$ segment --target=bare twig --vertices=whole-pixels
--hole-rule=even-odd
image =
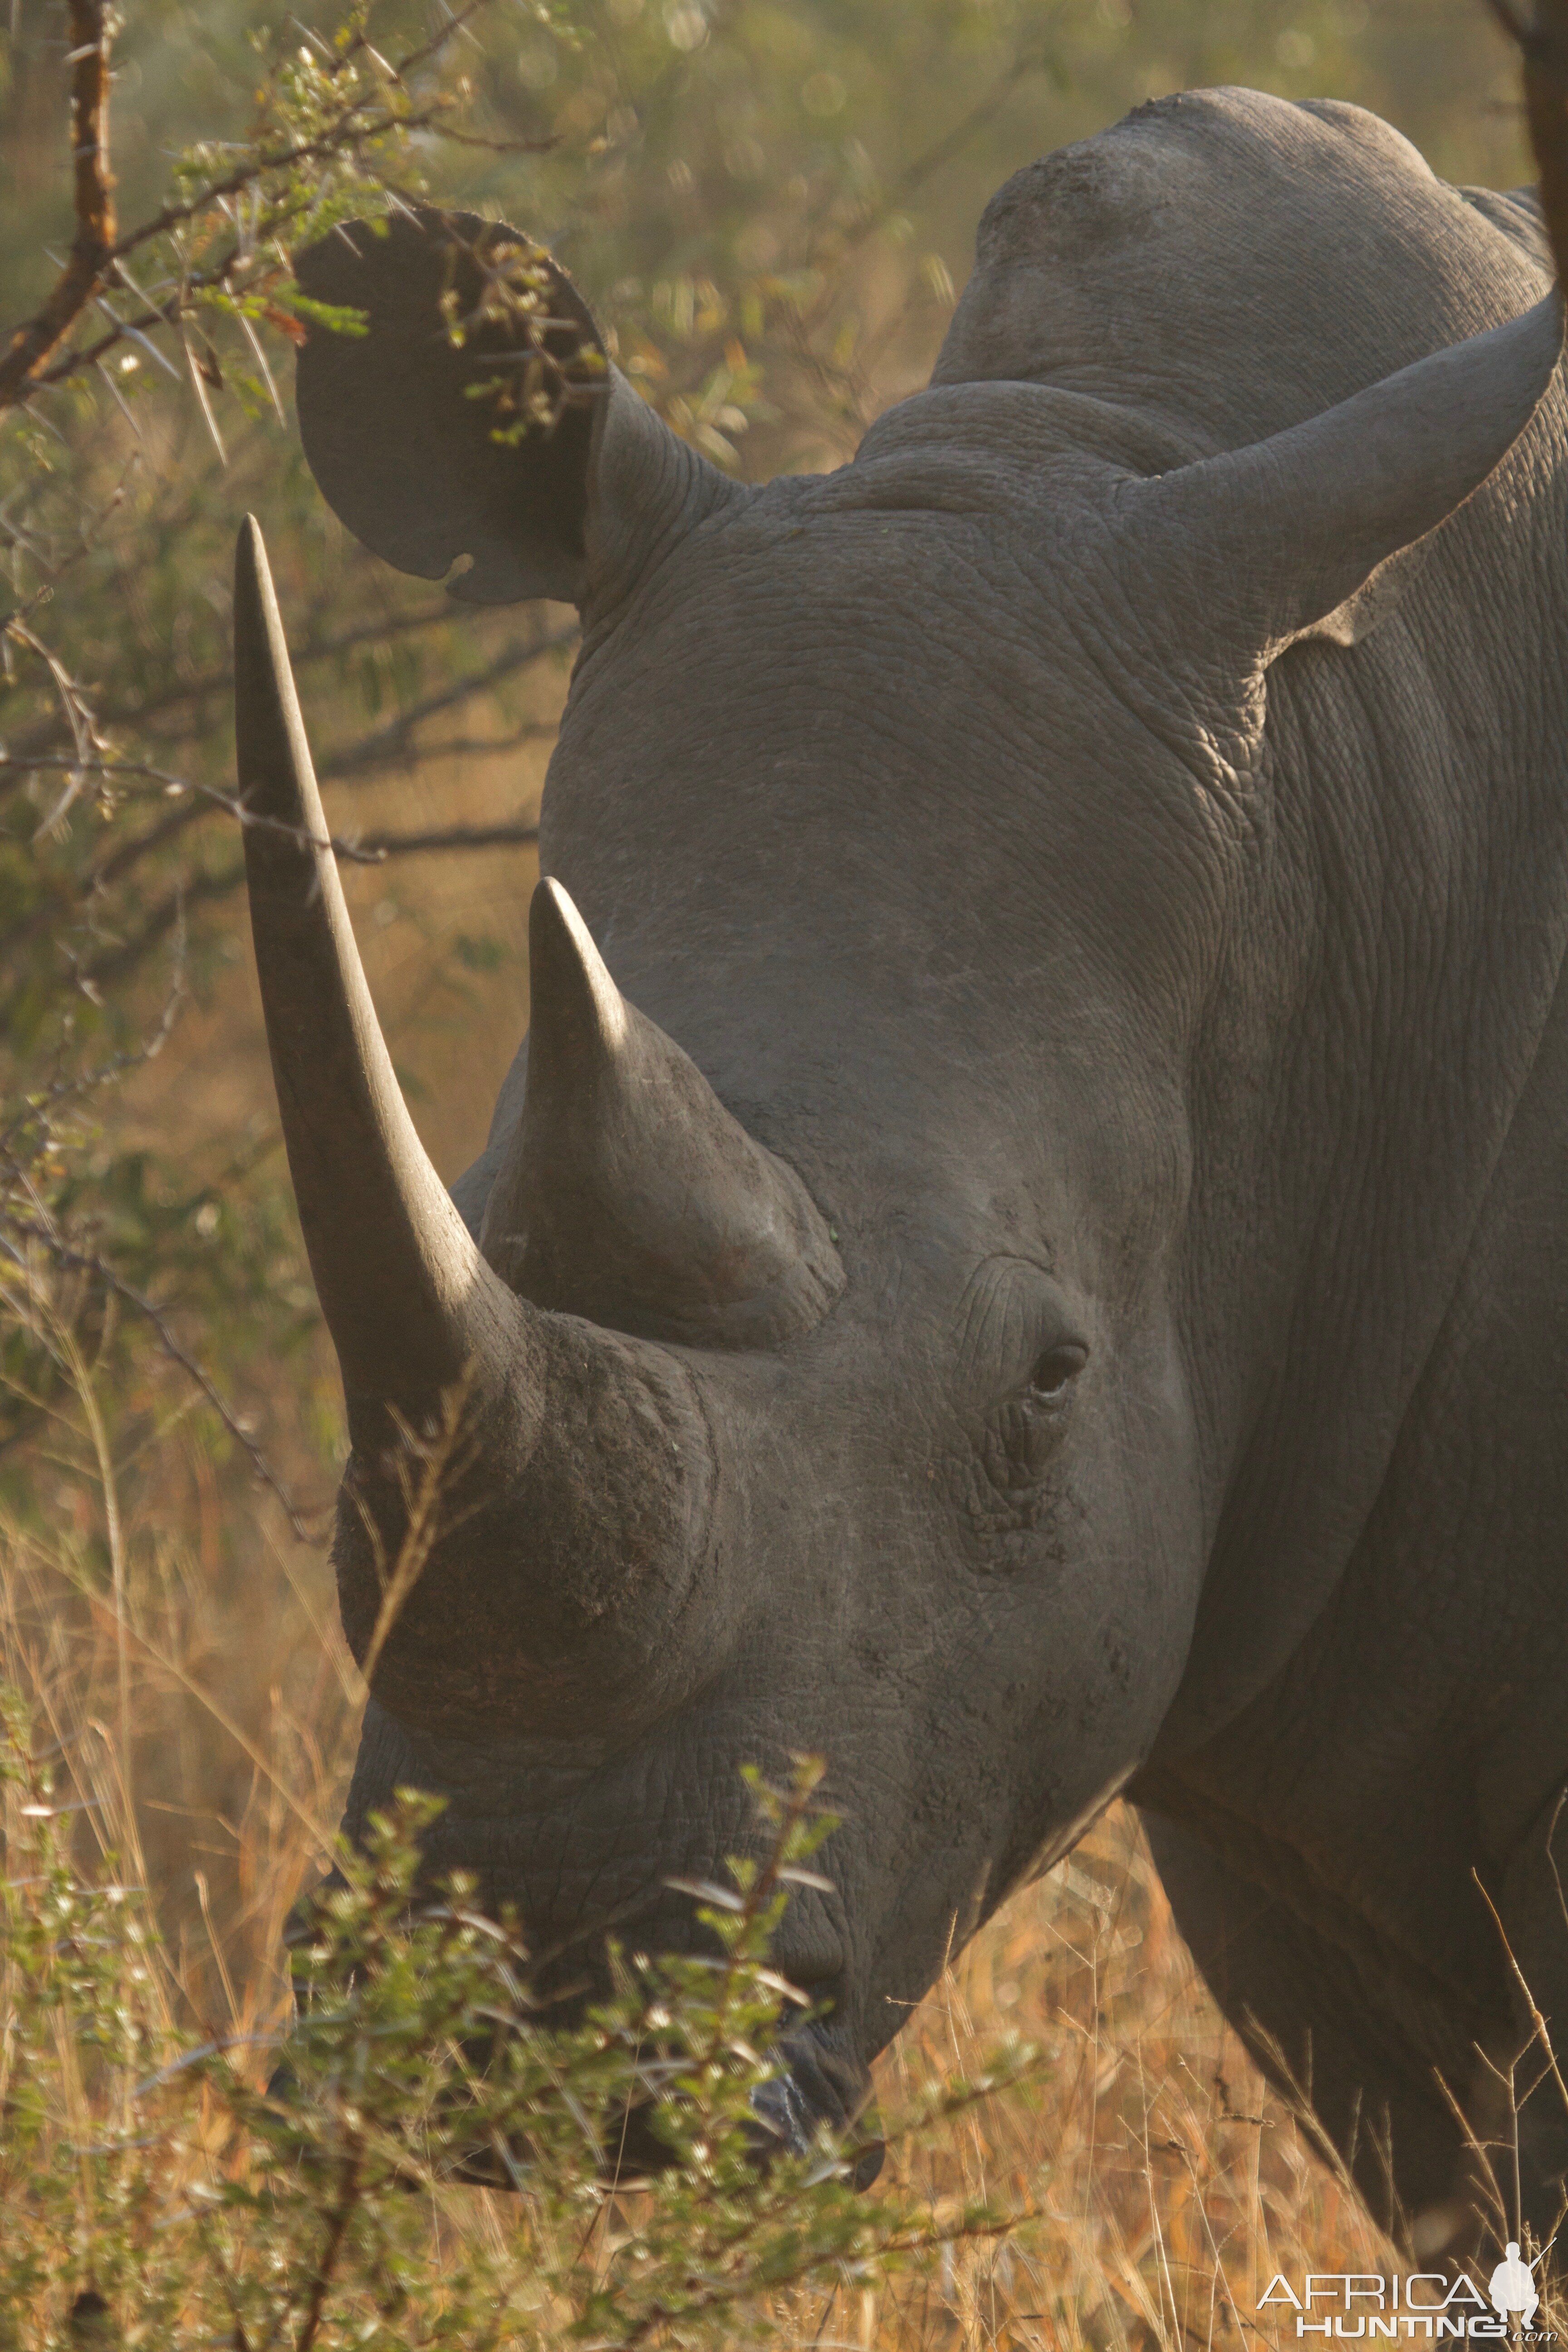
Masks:
[[[292,1532],[300,1541],[310,1541],[309,1529],[289,1489],[272,1468],[258,1441],[224,1400],[207,1372],[174,1336],[162,1309],[128,1282],[98,1253],[75,1248],[40,1219],[12,1216],[5,1221],[12,1232],[41,1247],[62,1271],[86,1273],[100,1282],[148,1322],[164,1353],[186,1373],[236,1443],[244,1450],[258,1478],[269,1488],[283,1508]],[[6,1248],[5,1234],[0,1232],[0,1248]],[[21,1254],[13,1247],[9,1253],[19,1259]]]
[[[225,866],[183,878],[153,907],[135,933],[83,967],[78,978],[89,990],[101,992],[136,969],[184,916],[195,908],[222,900],[242,889],[246,877],[242,859]],[[357,845],[362,863],[380,863],[398,856],[496,847],[528,847],[538,842],[537,824],[521,823],[489,828],[453,827],[426,834],[373,835]],[[4,1024],[5,1006],[0,1002],[0,1029]]]
[[[423,1435],[396,1415],[402,1444],[395,1468],[405,1519],[396,1559],[385,1568],[379,1530],[363,1496],[356,1499],[382,1572],[382,1602],[360,1669],[367,1690],[373,1686],[375,1667],[411,1592],[419,1580],[437,1543],[453,1532],[455,1524],[447,1509],[448,1488],[471,1465],[474,1453],[464,1424],[473,1381],[470,1370],[442,1393],[439,1422]]]
[[[59,716],[73,740],[76,758],[71,761],[64,793],[37,830],[35,839],[51,831],[71,806],[101,744],[97,721],[84,693],[58,656],[16,614],[0,625],[0,633],[22,646],[44,665],[55,688]]]
[[[321,840],[283,822],[248,811],[237,796],[204,783],[189,784],[142,761],[102,761],[72,765],[72,790],[89,774],[122,780],[132,778],[155,782],[182,795],[182,804],[109,854],[66,888],[78,903],[86,904],[216,807],[227,811],[242,824],[289,835],[303,846],[330,848],[338,858],[349,863],[380,864],[386,853],[381,847],[330,835]],[[60,910],[58,898],[47,897],[0,939],[0,956],[13,959],[57,925]],[[177,886],[173,903],[175,909],[192,896],[193,883],[188,880]],[[51,760],[27,763],[40,769],[66,763]],[[149,946],[166,926],[162,926],[149,937]],[[244,869],[235,868],[237,882]]]
[[[1542,2050],[1548,2069],[1567,2109],[1568,2105],[1568,2084],[1564,2081],[1549,2032],[1548,2022],[1541,2011],[1523,1971],[1515,1955],[1498,1909],[1478,1871],[1472,1870],[1472,1878],[1491,1915],[1505,1958]]]
[[[552,652],[574,645],[579,633],[574,624],[521,643],[510,644],[486,667],[419,700],[384,726],[356,742],[324,753],[316,769],[321,781],[341,780],[364,770],[384,768],[403,759],[426,756],[425,751],[413,743],[414,732],[423,721],[484,692]]]
[[[217,870],[184,878],[153,908],[137,932],[79,970],[76,981],[89,993],[101,991],[136,969],[157,944],[196,907],[227,897],[243,886],[246,869],[242,859]],[[4,1007],[0,1005],[0,1031],[4,1026]]]
[[[310,664],[329,659],[362,646],[451,625],[464,617],[461,608],[446,597],[404,614],[384,614],[289,648],[291,664],[296,673]],[[173,709],[233,692],[233,666],[226,666],[170,685],[137,703],[105,704],[99,711],[99,722],[105,730],[127,725],[142,726]],[[13,772],[27,768],[31,754],[47,750],[58,737],[63,721],[54,713],[9,737],[11,757],[3,766]],[[10,617],[25,618],[38,598],[35,596],[13,616],[0,616],[0,627]],[[163,740],[178,740],[178,730]],[[191,732],[202,731],[193,723]]]
[[[68,887],[78,903],[86,904],[216,809],[226,811],[242,824],[289,835],[305,845],[330,848],[341,862],[372,866],[409,856],[534,845],[538,839],[538,821],[517,819],[489,825],[455,825],[417,831],[327,835],[320,840],[281,822],[248,812],[235,795],[202,783],[190,784],[142,761],[88,763],[81,772],[153,781],[182,794],[180,803],[152,826],[125,841]],[[179,882],[140,936],[140,953],[151,950],[183,906],[225,895],[244,881],[243,866],[225,867],[216,890],[206,876],[190,876]],[[61,911],[58,898],[45,898],[0,939],[0,957],[14,958],[57,926]],[[490,745],[437,747],[444,751],[507,748],[506,741]],[[26,763],[37,769],[68,764],[54,759]],[[520,735],[554,731],[542,727],[520,730]],[[115,976],[129,968],[117,958]],[[0,779],[9,763],[0,759]]]
[[[78,894],[86,898],[123,876],[149,854],[211,808],[226,810],[243,825],[288,835],[303,846],[331,849],[339,859],[352,863],[378,863],[384,852],[376,844],[383,838],[403,844],[416,842],[425,836],[315,835],[303,829],[250,809],[237,795],[199,781],[192,782],[145,761],[110,760],[82,763],[83,773],[115,780],[153,782],[186,803],[143,833],[125,842],[81,877]],[[0,757],[0,774],[14,764],[38,772],[78,764],[52,756],[14,763]],[[27,933],[24,930],[0,941],[0,948],[10,948]],[[449,845],[445,833],[428,836],[437,846]],[[510,837],[510,828],[500,828],[500,837]],[[540,732],[554,732],[546,726]]]
[[[357,845],[360,856],[382,862],[401,856],[437,853],[474,851],[492,847],[521,847],[538,845],[539,824],[519,822],[488,826],[456,826],[422,833],[369,835],[362,837]]]

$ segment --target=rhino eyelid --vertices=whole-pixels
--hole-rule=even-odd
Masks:
[[[1054,1405],[1064,1398],[1071,1382],[1083,1369],[1089,1359],[1089,1349],[1082,1342],[1058,1342],[1042,1352],[1032,1369],[1027,1385],[1029,1393],[1041,1401]]]

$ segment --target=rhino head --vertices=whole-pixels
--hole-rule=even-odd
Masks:
[[[1369,582],[1482,483],[1529,419],[1557,351],[1546,310],[1436,354],[1258,444],[1177,463],[1127,406],[1033,382],[942,383],[887,414],[841,472],[741,488],[677,439],[612,369],[538,434],[500,438],[481,390],[517,353],[505,320],[448,340],[442,290],[479,319],[487,260],[512,233],[430,213],[336,236],[301,268],[308,292],[368,313],[363,338],[313,333],[300,362],[300,423],[318,481],[352,530],[390,561],[480,604],[547,594],[580,604],[584,635],[547,789],[531,935],[532,1028],[483,1162],[449,1198],[406,1115],[353,947],[258,537],[242,541],[237,602],[240,766],[255,942],[289,1161],[314,1276],[341,1363],[352,1445],[335,1552],[344,1626],[373,1682],[348,1827],[405,1782],[447,1798],[429,1853],[519,1907],[535,1945],[588,1966],[606,1927],[646,1946],[691,1932],[669,1880],[710,1874],[751,1837],[738,1766],[820,1751],[843,1825],[784,1926],[780,1964],[819,2003],[773,2120],[792,2138],[858,2109],[873,2060],[945,1962],[1012,1888],[1054,1861],[1151,1753],[1184,1674],[1261,1333],[1213,1185],[1239,1183],[1261,1108],[1246,1008],[1215,1018],[1237,929],[1255,908],[1265,670],[1303,635],[1350,635]],[[461,1389],[464,1442],[445,1515],[388,1623],[384,1583],[405,1531],[397,1445]],[[550,310],[581,339],[587,313],[551,264]]]

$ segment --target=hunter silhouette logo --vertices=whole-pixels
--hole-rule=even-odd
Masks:
[[[1527,2327],[1538,2308],[1539,2297],[1531,2274],[1533,2266],[1523,2263],[1518,2242],[1508,2242],[1505,2251],[1505,2258],[1493,2272],[1489,2284],[1489,2293],[1493,2306],[1500,2317],[1505,2319],[1517,2314]]]
[[[1348,2340],[1383,2339],[1436,2343],[1447,2339],[1507,2339],[1522,2332],[1532,2345],[1556,2341],[1552,2333],[1531,2326],[1540,2302],[1531,2265],[1522,2261],[1519,2242],[1510,2241],[1489,2279],[1488,2294],[1467,2270],[1453,2274],[1308,2273],[1297,2288],[1282,2274],[1275,2275],[1256,2307],[1261,2313],[1267,2308],[1294,2312],[1293,2336]]]

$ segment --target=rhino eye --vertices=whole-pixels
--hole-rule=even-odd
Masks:
[[[987,1538],[1026,1533],[1035,1528],[1049,1504],[1049,1467],[1066,1432],[1065,1408],[1072,1383],[1087,1363],[1089,1349],[1078,1341],[1059,1341],[1041,1351],[1025,1381],[994,1407],[981,1430],[969,1469],[967,1516],[973,1533]]]
[[[1088,1349],[1077,1342],[1059,1344],[1045,1351],[1037,1361],[1030,1374],[1027,1391],[1031,1401],[1047,1406],[1055,1406],[1062,1402],[1071,1382],[1082,1370],[1088,1360]]]

